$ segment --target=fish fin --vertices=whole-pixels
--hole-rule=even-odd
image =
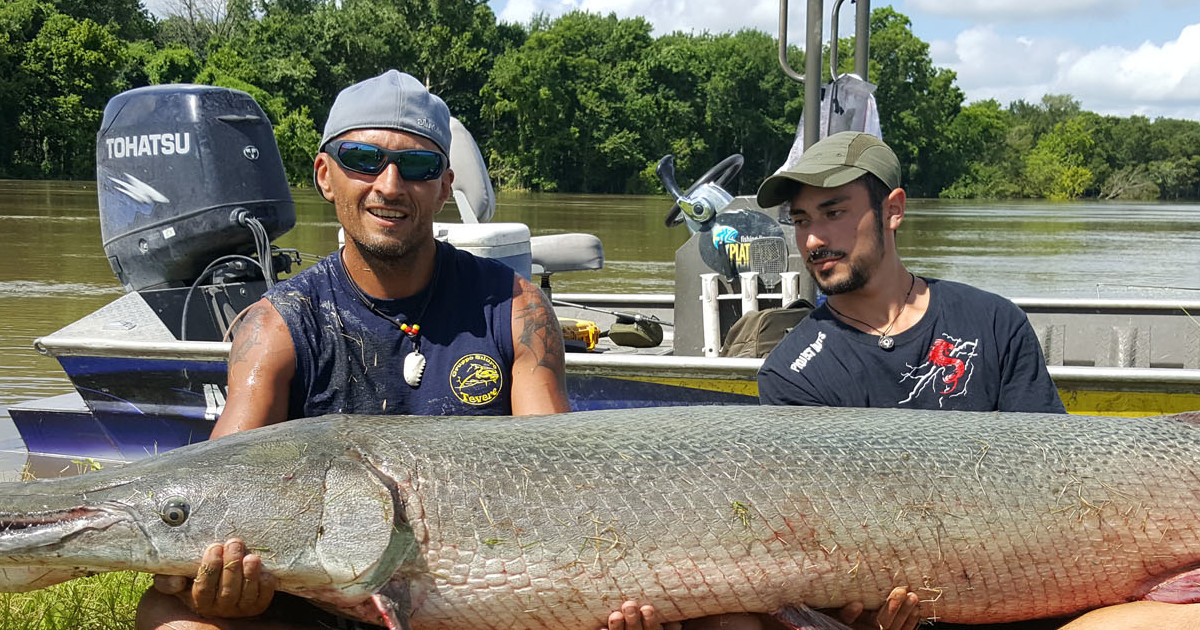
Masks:
[[[852,628],[829,616],[802,605],[786,606],[773,613],[772,616],[790,630],[852,630]]]
[[[410,619],[412,611],[410,591],[406,582],[398,581],[391,581],[373,595],[372,600],[386,625],[389,630],[411,630]]]
[[[1195,569],[1173,576],[1155,585],[1142,597],[1146,600],[1181,604],[1190,603],[1200,603],[1200,569]]]

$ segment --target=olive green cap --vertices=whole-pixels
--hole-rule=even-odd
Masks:
[[[796,164],[767,178],[760,187],[757,194],[757,204],[763,208],[770,208],[791,199],[802,184],[825,188],[835,188],[849,183],[868,173],[875,175],[891,189],[899,188],[901,183],[900,166],[897,157],[890,147],[876,136],[861,132],[846,131],[829,136],[806,149]]]

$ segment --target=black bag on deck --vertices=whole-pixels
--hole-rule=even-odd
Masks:
[[[763,358],[795,327],[816,308],[807,300],[799,299],[785,307],[771,308],[752,312],[742,317],[732,325],[726,337],[726,341],[720,352],[721,357]]]

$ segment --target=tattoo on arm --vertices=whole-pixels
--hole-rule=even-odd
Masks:
[[[254,348],[264,343],[264,327],[266,316],[265,306],[261,304],[255,304],[247,311],[245,315],[237,324],[233,334],[229,363],[233,364],[248,360]]]
[[[565,371],[562,332],[553,311],[550,301],[541,290],[524,281],[518,275],[514,280],[513,294],[514,306],[512,322],[514,329],[519,331],[518,342],[530,350],[537,359],[537,367],[543,367],[561,375]]]

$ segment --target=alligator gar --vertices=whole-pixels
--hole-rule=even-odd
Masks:
[[[505,628],[511,630],[597,627],[625,597],[653,603],[672,620],[736,611],[771,612],[790,603],[833,608],[855,600],[876,608],[893,585],[907,585],[923,597],[924,613],[949,622],[984,623],[1057,616],[1142,597],[1187,598],[1173,580],[1200,565],[1200,424],[1180,416],[1138,419],[1052,415],[738,406],[653,408],[514,418],[334,416],[289,422],[183,448],[131,464],[72,478],[0,485],[0,590],[29,590],[95,572],[126,569],[193,576],[206,545],[237,536],[258,552],[283,589],[364,620],[382,623],[380,609],[418,629]]]

